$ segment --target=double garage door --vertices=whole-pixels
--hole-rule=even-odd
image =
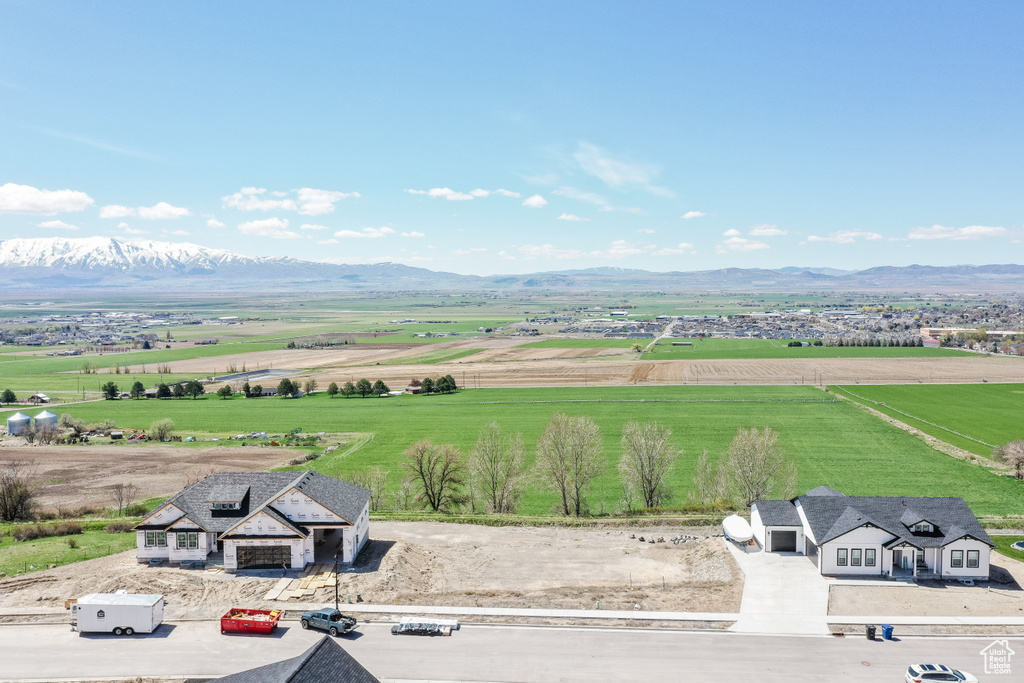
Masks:
[[[290,546],[240,546],[236,548],[237,558],[237,569],[254,569],[289,568],[291,564],[291,551]]]

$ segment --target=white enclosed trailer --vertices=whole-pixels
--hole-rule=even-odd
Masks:
[[[116,635],[132,635],[136,633],[151,633],[162,623],[164,604],[163,596],[156,594],[132,594],[122,591],[112,594],[91,594],[81,597],[72,607],[72,624],[79,633],[112,633]]]

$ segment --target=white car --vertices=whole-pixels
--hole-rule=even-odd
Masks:
[[[978,683],[978,679],[970,673],[960,671],[942,664],[916,664],[909,667],[905,676],[906,683],[925,683],[931,681],[941,681],[953,683]]]

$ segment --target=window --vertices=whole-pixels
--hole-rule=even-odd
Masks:
[[[868,567],[872,567],[876,566],[876,552],[874,548],[865,549],[865,560],[864,564]]]
[[[847,552],[848,552],[846,548],[838,548],[837,551],[837,566],[847,566]]]
[[[177,549],[198,549],[198,533],[194,532],[182,532],[177,534]]]
[[[967,568],[979,568],[980,562],[980,554],[978,550],[967,550]]]
[[[166,532],[148,531],[147,530],[145,538],[145,547],[167,547]]]
[[[236,510],[240,509],[240,503],[234,502],[230,502],[226,503],[213,503],[211,507],[214,510]]]
[[[927,533],[932,532],[932,524],[925,522],[915,524],[912,528],[912,531],[916,533],[920,532]]]
[[[963,568],[963,550],[952,550],[951,553],[951,562],[950,564],[951,568]]]
[[[851,550],[851,566],[861,566],[862,550],[857,548]]]

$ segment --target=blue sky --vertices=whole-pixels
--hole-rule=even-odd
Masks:
[[[387,261],[463,273],[490,274],[607,266],[665,271],[737,267],[823,266],[854,269],[883,265],[1024,262],[1024,40],[1024,5],[1018,2],[782,3],[585,2],[537,3],[485,2],[261,3],[0,2],[0,238],[105,235],[134,240],[186,241],[248,254],[353,263]]]

